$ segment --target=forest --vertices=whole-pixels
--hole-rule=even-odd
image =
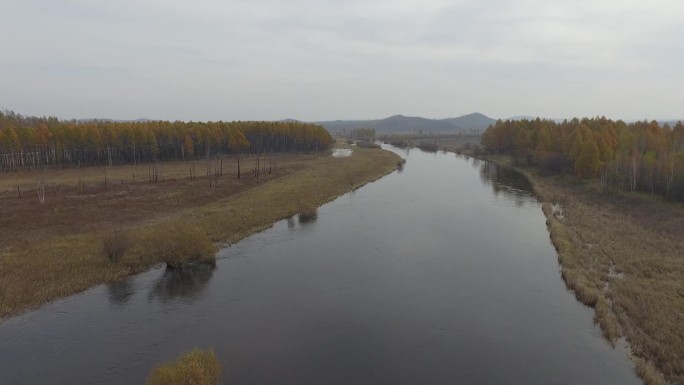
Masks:
[[[599,182],[601,187],[610,187],[633,192],[637,191],[659,194],[678,201],[684,201],[684,125],[680,122],[673,126],[645,121],[626,123],[620,120],[615,121],[602,117],[567,120],[560,123],[544,119],[512,121],[499,121],[487,128],[482,137],[482,144],[487,152],[493,154],[507,154],[512,156],[516,164],[536,166],[547,172],[560,174],[571,173],[580,179],[594,179]]]
[[[35,117],[23,116],[10,111],[0,111],[0,171],[11,172],[41,168],[59,168],[104,165],[115,165],[172,160],[206,159],[221,154],[296,152],[317,152],[330,148],[334,139],[322,126],[294,121],[266,122],[188,122],[174,121],[115,122],[102,120],[80,121],[72,120],[66,121],[51,117]]]

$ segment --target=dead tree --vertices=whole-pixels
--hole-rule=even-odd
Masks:
[[[43,178],[41,177],[38,182],[37,190],[39,202],[42,204],[44,204],[45,200],[45,186]]]

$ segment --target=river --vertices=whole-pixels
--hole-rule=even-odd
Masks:
[[[556,253],[549,239],[544,216],[524,177],[488,163],[444,153],[426,153],[416,149],[407,151],[385,146],[408,159],[404,168],[320,207],[316,221],[300,222],[294,217],[219,252],[216,269],[207,266],[174,273],[158,268],[112,285],[102,285],[5,321],[0,327],[0,384],[142,384],[153,364],[170,360],[191,347],[213,347],[222,363],[224,384],[588,384],[639,384],[624,347],[612,349],[592,322],[593,311],[577,302],[561,281]]]

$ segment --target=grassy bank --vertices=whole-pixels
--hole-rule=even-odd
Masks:
[[[189,175],[190,163],[161,164],[163,178],[152,184],[147,177],[148,165],[114,167],[107,170],[109,181],[105,188],[102,168],[55,170],[42,173],[22,173],[4,176],[0,188],[11,193],[19,186],[24,192],[22,198],[9,194],[0,197],[0,226],[3,230],[0,236],[0,317],[5,317],[57,298],[75,293],[101,283],[119,280],[129,275],[143,271],[161,262],[178,263],[186,259],[211,259],[216,245],[232,243],[270,226],[276,221],[298,213],[303,207],[318,206],[344,193],[383,176],[397,167],[399,157],[387,151],[355,148],[350,158],[335,158],[327,155],[291,155],[277,159],[278,168],[270,173],[265,172],[257,179],[248,171],[254,159],[241,159],[243,179],[235,179],[236,160],[224,160],[224,176],[220,177],[215,173],[191,179]],[[39,203],[34,191],[28,190],[37,177],[43,178],[46,184],[45,203]],[[197,164],[197,176],[204,164]]]
[[[527,175],[543,205],[551,238],[557,250],[563,279],[579,300],[595,310],[594,320],[601,328],[606,339],[614,344],[621,338],[626,338],[630,345],[637,374],[648,384],[684,384],[684,207],[650,195],[603,190],[595,183],[578,181],[572,177],[542,176],[535,169],[517,168]],[[502,156],[490,159],[500,164],[511,165],[510,158]]]
[[[196,348],[180,355],[175,361],[162,364],[155,366],[148,377],[146,384],[149,385],[217,385],[221,383],[221,365],[213,349],[203,350]]]

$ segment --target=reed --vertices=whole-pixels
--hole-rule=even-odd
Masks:
[[[221,380],[221,366],[217,357],[213,349],[203,350],[196,348],[188,352],[181,354],[175,361],[155,366],[148,377],[146,383],[148,385],[219,385]]]
[[[181,221],[174,221],[147,227],[142,230],[138,236],[139,247],[137,251],[140,259],[154,263],[163,262],[170,266],[178,266],[185,263],[208,262],[213,262],[215,258],[216,247],[210,240],[205,231],[200,227],[190,225]]]
[[[111,263],[116,263],[123,258],[123,257],[130,248],[130,238],[128,234],[122,230],[119,229],[114,231],[103,239],[103,253]]]
[[[562,276],[568,287],[580,301],[595,308],[594,320],[601,328],[606,339],[613,344],[621,337],[625,337],[634,356],[635,370],[647,385],[684,383],[684,283],[684,206],[654,198],[647,194],[632,194],[613,191],[606,194],[596,183],[578,183],[568,178],[546,176],[523,170],[530,178],[540,199],[545,202],[543,207],[552,241],[558,252]],[[551,203],[563,206],[563,219],[553,216]]]

